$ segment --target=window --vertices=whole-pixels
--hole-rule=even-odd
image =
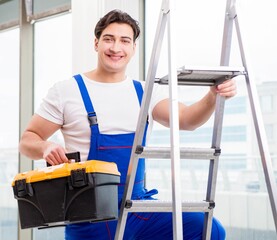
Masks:
[[[71,62],[72,61],[71,50],[72,43],[71,42],[71,14],[66,14],[64,15],[35,23],[35,48],[34,52],[35,64],[35,109],[38,107],[42,99],[47,93],[48,89],[56,82],[70,77],[72,69]]]
[[[30,0],[25,0],[26,7],[27,11],[28,21],[32,22],[32,21],[40,19],[58,14],[65,12],[68,12],[71,8],[71,1],[69,0],[54,0],[50,1]]]
[[[226,102],[225,110],[225,114],[246,114],[246,109],[247,111],[246,104],[246,97],[244,96],[238,96],[234,98],[227,101]]]
[[[0,1],[0,30],[10,28],[19,25],[19,0],[8,0],[4,1]]]
[[[270,141],[274,141],[275,137],[274,139],[274,125],[272,124],[266,124],[265,127],[266,135],[268,140]]]
[[[1,112],[0,125],[0,185],[1,192],[0,205],[0,239],[4,239],[17,240],[17,201],[14,199],[13,192],[11,185],[14,177],[18,171],[18,154],[19,110],[18,112],[19,106],[19,29],[14,29],[0,33],[0,64],[1,68],[0,81],[0,94],[1,98],[0,105]]]
[[[273,110],[273,96],[271,95],[262,95],[264,96],[260,96],[261,108],[262,112],[265,113],[271,113]]]

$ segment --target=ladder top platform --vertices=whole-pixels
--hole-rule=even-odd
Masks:
[[[178,69],[177,68],[178,85],[191,85],[210,86],[219,84],[225,80],[230,79],[237,76],[246,74],[244,67],[242,67],[236,68],[227,66],[211,67],[200,67],[184,66]],[[167,75],[159,79],[156,79],[155,82],[161,84],[168,84],[168,75]]]

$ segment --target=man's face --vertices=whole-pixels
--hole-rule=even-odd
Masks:
[[[98,53],[98,67],[102,68],[106,71],[115,73],[125,71],[127,65],[135,52],[135,44],[133,38],[133,31],[131,27],[127,24],[112,23],[105,28],[101,35],[99,39],[95,39],[95,49]]]

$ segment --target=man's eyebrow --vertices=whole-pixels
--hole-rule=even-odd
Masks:
[[[124,38],[127,39],[132,40],[132,38],[127,36],[123,36],[120,38]]]
[[[116,37],[114,35],[110,34],[104,34],[103,37]],[[132,38],[128,36],[122,36],[119,38],[122,38],[132,40]]]
[[[114,37],[114,35],[110,34],[104,34],[103,37]]]

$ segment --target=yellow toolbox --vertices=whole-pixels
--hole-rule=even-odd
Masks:
[[[17,174],[12,184],[14,195],[18,202],[18,206],[21,226],[21,229],[37,227],[51,227],[86,221],[91,222],[117,219],[118,215],[118,193],[117,187],[120,181],[120,174],[115,163],[93,160],[88,161],[71,163],[65,163],[60,165],[52,166]]]

